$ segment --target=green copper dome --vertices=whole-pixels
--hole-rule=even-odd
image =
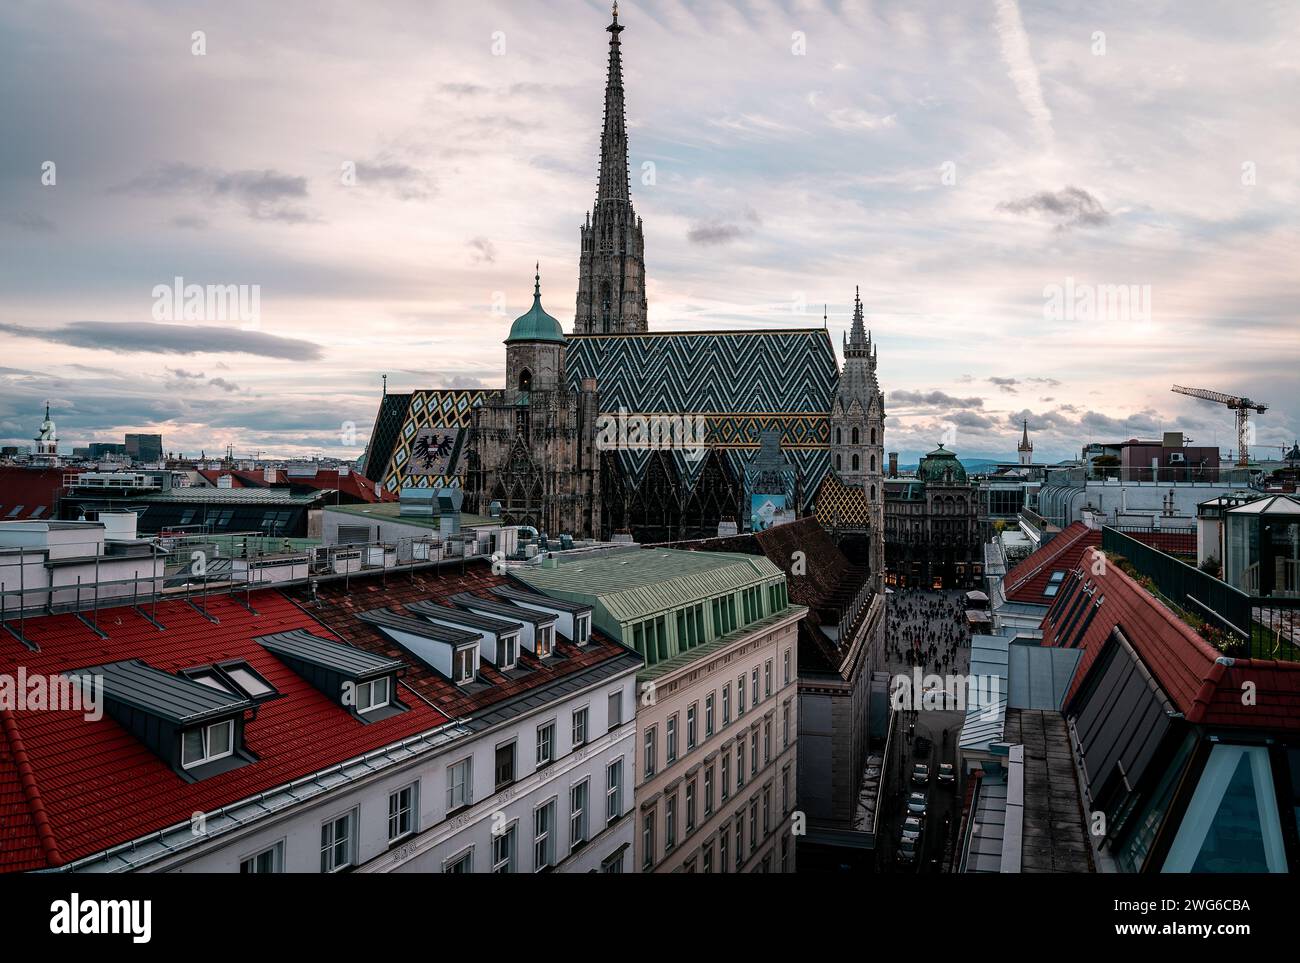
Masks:
[[[513,322],[506,343],[536,341],[565,343],[565,339],[561,325],[558,321],[543,310],[540,298],[540,273],[535,276],[535,286],[534,299],[531,309]]]
[[[945,474],[951,471],[951,483],[965,483],[968,479],[966,471],[954,453],[946,450],[941,443],[936,450],[929,453],[922,461],[918,469],[918,476],[924,481],[940,483],[945,482]]]

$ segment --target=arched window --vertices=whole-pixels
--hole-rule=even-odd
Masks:
[[[835,467],[837,471],[842,470],[842,455],[838,454],[835,457]]]
[[[857,472],[860,467],[860,460],[858,454],[852,454],[852,471]]]
[[[874,454],[870,455],[870,471],[874,473],[876,469],[876,458]]]
[[[874,426],[871,430],[871,444],[874,445],[877,443],[877,432]]]
[[[870,486],[870,498],[873,502],[876,497],[876,487],[874,484]]]
[[[855,446],[859,444],[859,430],[856,426],[852,430],[852,441],[851,443]]]
[[[527,392],[531,390],[531,383],[532,377],[531,372],[527,367],[521,370],[519,377],[519,391],[523,392]]]
[[[836,429],[836,445],[842,445],[842,429],[838,427]]]

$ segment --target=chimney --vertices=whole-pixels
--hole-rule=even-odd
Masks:
[[[231,475],[227,474],[221,474],[217,480],[217,488],[219,489],[228,490],[233,488],[233,480]]]
[[[272,466],[268,466],[263,468],[263,475],[264,481],[268,484],[273,484],[276,482],[278,475],[276,468]]]

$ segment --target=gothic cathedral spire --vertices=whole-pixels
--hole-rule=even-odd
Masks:
[[[625,28],[618,20],[618,8],[615,2],[612,22],[606,29],[610,33],[605,109],[601,139],[598,187],[595,202],[585,224],[580,228],[581,244],[579,286],[574,327],[576,334],[614,334],[646,331],[647,302],[645,297],[643,228],[630,199],[628,157],[620,35]]]

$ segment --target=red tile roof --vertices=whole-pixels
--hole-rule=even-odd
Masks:
[[[1082,587],[1068,593],[1063,587],[1043,622],[1043,645],[1071,644],[1084,650],[1065,702],[1073,698],[1114,630],[1118,626],[1166,694],[1191,723],[1300,731],[1300,663],[1255,659],[1226,658],[1169,609],[1115,565],[1099,565],[1100,550],[1088,550],[1067,580],[1078,579],[1096,591],[1088,605],[1103,601],[1080,638],[1075,639],[1087,612],[1070,617]],[[1243,704],[1244,684],[1253,683],[1254,704]]]
[[[0,466],[0,521],[30,519],[35,515],[42,520],[56,517],[57,502],[63,491],[63,480],[65,475],[78,473],[81,469],[71,468],[32,468],[17,466]],[[14,515],[14,509],[22,509]]]
[[[411,602],[431,601],[446,605],[446,598],[464,591],[499,603],[503,600],[490,591],[493,586],[508,584],[520,587],[506,577],[494,574],[488,561],[468,562],[463,575],[456,569],[440,569],[438,574],[418,573],[389,579],[386,586],[377,578],[353,580],[347,585],[336,582],[317,587],[318,604],[311,611],[345,641],[371,652],[412,663],[413,659],[373,627],[357,618],[362,613],[385,607],[422,620],[422,616],[404,609]],[[553,681],[618,657],[637,657],[627,649],[595,630],[586,646],[578,647],[556,632],[555,654],[561,657],[541,661],[525,649],[521,649],[518,666],[527,671],[504,674],[485,661],[480,662],[479,680],[488,685],[464,688],[425,668],[409,670],[404,680],[451,718],[462,719]]]
[[[245,659],[284,696],[263,704],[246,727],[246,747],[259,758],[254,763],[189,784],[140,741],[107,716],[91,723],[79,711],[0,710],[0,870],[26,870],[59,865],[191,819],[192,813],[216,809],[447,723],[448,717],[406,691],[407,712],[365,725],[252,640],[257,637],[298,628],[333,639],[313,617],[281,593],[265,590],[250,597],[256,616],[229,598],[211,597],[206,606],[220,621],[215,625],[182,601],[166,601],[157,606],[162,632],[128,607],[101,610],[97,622],[109,637],[102,640],[72,614],[28,618],[24,632],[41,646],[39,652],[28,651],[7,633],[0,633],[0,672],[15,677],[21,665],[30,676],[136,658],[167,672],[233,658]]]
[[[1090,547],[1100,547],[1102,532],[1090,528],[1082,522],[1074,522],[1056,535],[1046,544],[1013,567],[1002,580],[1007,600],[1020,603],[1046,605],[1052,601],[1044,593],[1053,572],[1071,570],[1077,567],[1084,552]]]
[[[341,476],[337,469],[320,469],[313,475],[289,475],[285,470],[276,470],[274,483],[266,481],[263,471],[233,470],[225,472],[199,472],[215,484],[215,476],[222,474],[230,474],[234,481],[234,487],[255,487],[288,486],[316,491],[323,490],[337,491],[347,500],[373,504],[382,501],[389,502],[398,500],[398,496],[386,490],[382,485],[371,481],[363,474],[353,470]]]

